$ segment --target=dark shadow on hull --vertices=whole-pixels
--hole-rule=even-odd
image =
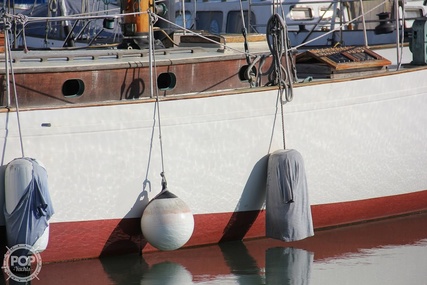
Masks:
[[[219,242],[223,242],[237,240],[242,240],[255,222],[261,211],[265,202],[267,169],[269,155],[266,155],[259,160],[255,165],[244,188],[238,204],[235,209],[233,214],[223,232],[223,235]]]
[[[99,257],[103,257],[111,255],[126,254],[138,253],[141,254],[142,249],[146,246],[147,242],[143,238],[141,230],[140,222],[140,218],[128,218],[135,209],[140,209],[141,205],[146,205],[148,202],[147,192],[143,191],[138,197],[135,202],[134,205],[125,217],[119,222],[110,235],[103,248]]]
[[[149,243],[143,238],[140,220],[145,207],[149,204],[148,192],[151,192],[151,182],[148,178],[148,175],[151,163],[152,148],[156,124],[157,105],[154,105],[153,114],[153,121],[151,137],[151,141],[148,152],[148,158],[146,174],[142,187],[142,190],[135,201],[133,206],[120,222],[118,223],[105,244],[100,255],[102,257],[115,254],[137,253],[142,254],[142,249]]]
[[[235,212],[230,219],[225,229],[222,237],[219,242],[221,243],[231,241],[242,240],[250,229],[262,210],[257,211],[243,212]]]

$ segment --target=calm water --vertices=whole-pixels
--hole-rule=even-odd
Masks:
[[[55,264],[44,264],[37,279],[33,280],[30,284],[77,284],[81,285],[114,284],[155,284],[164,285],[175,284],[179,285],[196,284],[237,284],[241,285],[262,284],[341,284],[373,284],[380,285],[384,284],[427,285],[427,213],[316,232],[314,237],[294,243],[286,243],[270,239],[263,239],[244,242],[232,242],[213,246],[167,252],[149,253],[142,256],[133,255]],[[0,284],[17,284],[3,280]]]

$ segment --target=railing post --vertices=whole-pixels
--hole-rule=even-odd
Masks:
[[[368,47],[367,30],[366,29],[365,14],[363,5],[363,1],[361,0],[360,0],[361,12],[362,16],[363,28],[364,36],[365,46]]]

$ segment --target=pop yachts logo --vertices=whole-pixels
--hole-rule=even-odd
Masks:
[[[31,246],[26,244],[19,244],[7,249],[8,249],[4,256],[2,268],[9,278],[19,282],[27,282],[37,278],[42,266],[42,262],[40,254]]]

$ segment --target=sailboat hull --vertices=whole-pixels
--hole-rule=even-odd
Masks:
[[[20,111],[17,115],[15,99],[3,92],[3,102],[9,102],[10,107],[0,110],[0,134],[1,156],[3,164],[23,155],[19,146],[21,142],[26,156],[42,161],[48,171],[50,194],[56,212],[50,221],[49,247],[42,253],[43,262],[96,257],[108,254],[156,250],[141,237],[140,219],[145,207],[162,189],[161,171],[166,175],[169,189],[187,204],[194,215],[194,232],[185,247],[265,236],[265,203],[268,154],[280,149],[296,149],[304,158],[309,195],[315,229],[347,224],[427,210],[427,153],[425,149],[427,118],[427,69],[422,66],[393,71],[361,75],[356,72],[342,79],[326,79],[294,83],[292,102],[285,103],[277,87],[250,87],[248,81],[239,76],[247,63],[244,55],[222,50],[215,48],[180,48],[172,52],[157,50],[155,75],[172,73],[177,85],[159,89],[150,97],[148,51],[53,51],[50,58],[43,52],[14,53],[14,79]],[[250,50],[257,51],[257,45],[253,43]]]

